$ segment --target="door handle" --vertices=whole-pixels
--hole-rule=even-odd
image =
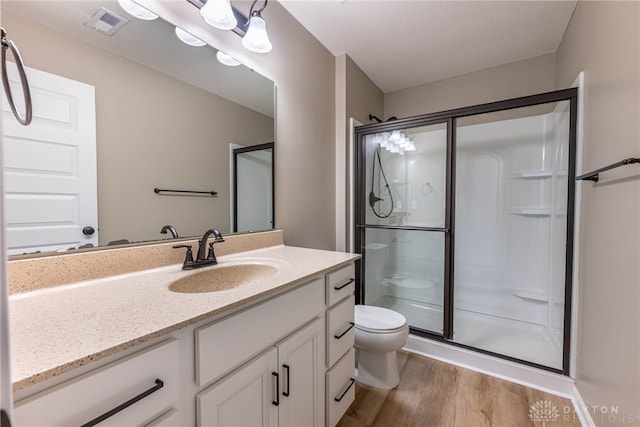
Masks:
[[[279,373],[275,372],[272,372],[272,376],[276,377],[275,378],[276,390],[275,396],[276,396],[274,401],[272,401],[272,404],[275,406],[279,406],[279,393],[280,395],[279,388]]]
[[[95,233],[95,229],[93,227],[89,226],[85,226],[82,230],[82,233],[85,235],[89,236],[94,234]]]
[[[286,397],[290,396],[290,366],[286,364],[283,364],[283,367],[286,371],[286,391],[283,391],[282,395]]]

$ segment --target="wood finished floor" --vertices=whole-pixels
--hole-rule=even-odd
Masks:
[[[375,389],[356,384],[356,399],[336,427],[402,427],[438,427],[442,426],[473,427],[493,426],[498,427],[538,426],[553,427],[581,426],[573,411],[573,407],[570,400],[432,359],[404,352],[398,352],[401,379],[398,387],[390,391]],[[542,401],[552,413],[534,412],[538,419],[534,422],[529,416],[531,407]]]

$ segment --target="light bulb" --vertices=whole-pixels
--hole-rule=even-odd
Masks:
[[[402,137],[400,131],[396,130],[394,130],[389,138],[389,140],[395,143],[401,140]]]
[[[216,52],[216,56],[219,62],[225,65],[230,66],[237,66],[241,64],[242,63],[231,56],[221,51]]]
[[[237,26],[237,21],[234,14],[229,0],[208,0],[200,10],[200,13],[202,17],[208,24],[220,29],[227,30],[231,30]]]
[[[264,20],[260,15],[256,13],[250,18],[248,30],[242,40],[243,46],[249,50],[258,53],[266,53],[272,50],[272,45],[268,37],[266,29],[266,24]]]
[[[158,18],[158,16],[152,12],[136,3],[132,0],[117,0],[119,5],[128,13],[133,16],[140,19],[145,20],[153,20]]]
[[[206,43],[200,39],[196,37],[179,27],[175,27],[175,33],[178,38],[184,43],[191,46],[198,47],[206,45]]]

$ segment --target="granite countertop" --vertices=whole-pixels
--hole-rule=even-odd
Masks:
[[[12,383],[14,391],[20,390],[118,352],[244,305],[261,300],[304,282],[313,277],[355,261],[360,255],[285,246],[276,246],[218,257],[219,265],[183,272],[180,264],[14,295],[9,297]],[[276,266],[279,270],[276,275],[269,275],[232,289],[205,293],[176,293],[168,288],[175,280],[211,269],[247,262]]]

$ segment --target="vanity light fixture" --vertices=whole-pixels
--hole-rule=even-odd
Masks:
[[[268,4],[268,0],[260,0],[265,3],[259,8],[255,7],[259,0],[253,0],[249,12],[249,18],[247,18],[232,7],[230,0],[188,0],[200,8],[200,14],[207,23],[219,29],[231,30],[242,37],[242,45],[247,49],[253,52],[260,53],[266,53],[272,50],[272,45],[269,39],[266,28],[266,23],[261,14]],[[198,6],[205,1],[204,5]]]
[[[141,6],[132,0],[117,0],[118,3],[126,12],[135,17],[144,20],[153,20],[158,18],[158,15]]]
[[[202,17],[208,24],[220,29],[227,30],[233,30],[238,24],[234,14],[229,0],[208,0],[200,10],[200,13]]]
[[[217,60],[221,63],[228,66],[237,66],[241,64],[242,63],[231,56],[222,51],[218,51],[216,55]]]
[[[198,47],[207,45],[205,44],[207,43],[189,33],[181,28],[176,26],[175,31],[176,36],[184,43],[190,46]]]
[[[242,40],[242,45],[249,50],[258,53],[266,53],[272,51],[272,46],[267,33],[265,20],[262,18],[261,13],[267,6],[267,0],[265,0],[262,8],[253,10],[257,1],[258,0],[254,0],[250,9],[248,27],[247,31]]]

